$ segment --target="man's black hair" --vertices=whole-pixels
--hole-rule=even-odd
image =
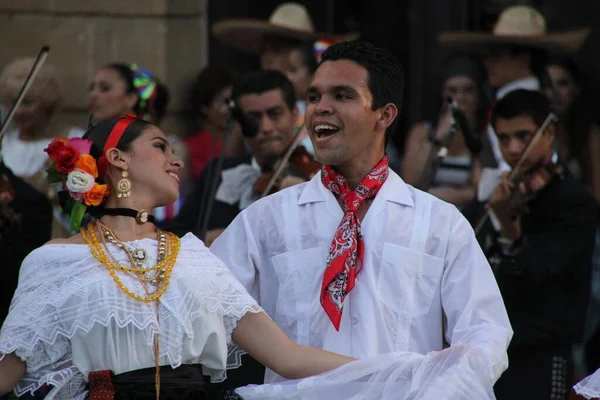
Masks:
[[[327,61],[348,60],[352,61],[360,65],[366,69],[368,73],[368,86],[373,98],[371,109],[375,110],[380,108],[392,102],[398,109],[398,115],[401,113],[403,101],[404,81],[404,73],[402,65],[399,61],[391,52],[387,50],[364,41],[349,41],[337,43],[328,47],[322,55],[320,65]],[[390,125],[386,131],[385,145],[387,145],[397,126],[398,118]]]

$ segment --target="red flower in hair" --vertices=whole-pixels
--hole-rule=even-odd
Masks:
[[[70,146],[65,146],[57,152],[56,155],[55,167],[58,172],[65,173],[70,173],[74,169],[77,162],[80,156],[78,151],[74,147]]]
[[[54,139],[44,151],[48,154],[49,158],[54,162],[58,161],[57,160],[58,154],[66,145],[67,142],[68,144],[68,139],[64,137],[61,137]]]

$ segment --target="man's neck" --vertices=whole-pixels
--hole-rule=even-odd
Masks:
[[[374,162],[359,161],[355,160],[351,161],[346,164],[341,165],[333,167],[344,177],[349,186],[353,191],[361,182],[381,160],[384,156],[383,152],[380,157]]]

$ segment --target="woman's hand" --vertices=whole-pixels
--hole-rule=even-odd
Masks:
[[[26,364],[16,356],[13,354],[6,354],[0,362],[0,397],[10,392],[24,375],[26,371]]]
[[[248,312],[242,317],[233,333],[233,340],[254,358],[283,377],[289,379],[297,379],[319,374],[336,368],[354,360],[345,356],[311,347],[302,346],[295,343],[270,319],[263,313],[256,313]]]

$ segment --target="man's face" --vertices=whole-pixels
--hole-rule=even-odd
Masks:
[[[508,48],[498,47],[492,47],[487,55],[483,55],[483,62],[487,71],[489,81],[492,87],[497,89],[507,84],[523,77],[523,71],[529,71],[529,56],[524,54],[516,55],[511,53]]]
[[[510,167],[514,168],[525,150],[529,142],[540,128],[529,115],[521,115],[508,119],[500,118],[495,121],[494,128],[499,141],[500,147],[503,157]],[[535,146],[530,152],[522,165],[525,170],[545,159],[550,157],[553,151],[553,145],[555,133],[555,129],[554,125],[550,125]]]
[[[320,65],[307,92],[307,106],[305,114],[305,124],[314,147],[317,161],[341,168],[355,164],[375,164],[383,155],[385,136],[385,128],[390,125],[380,124],[382,109],[372,110],[373,99],[368,84],[369,80],[368,71],[360,65],[350,60],[340,60],[336,61],[327,61]]]
[[[284,99],[283,91],[280,89],[273,89],[259,94],[247,94],[240,96],[239,101],[240,108],[247,118],[255,122],[258,127],[258,132],[255,137],[247,139],[248,144],[254,157],[261,166],[268,166],[280,156],[291,143],[293,139],[295,126],[297,118],[297,108],[290,109]]]

